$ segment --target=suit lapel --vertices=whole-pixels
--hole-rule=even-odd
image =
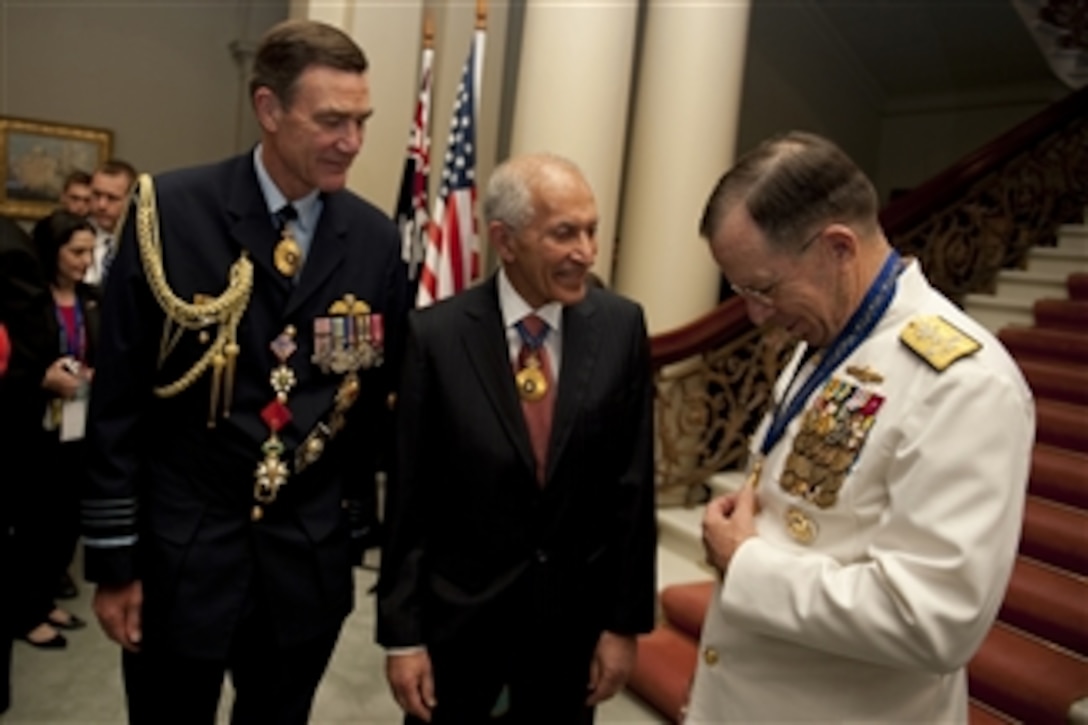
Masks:
[[[569,439],[573,425],[584,402],[585,394],[598,356],[600,335],[596,327],[593,303],[588,298],[582,302],[564,309],[562,337],[562,360],[550,441],[546,479],[547,485]]]
[[[461,293],[473,296],[466,308],[466,313],[473,321],[462,341],[474,371],[489,401],[516,449],[530,472],[535,471],[535,464],[527,430],[514,382],[505,331],[499,306],[496,276],[478,287]]]
[[[342,196],[338,193],[325,195],[323,209],[309,249],[308,256],[304,263],[300,280],[290,296],[285,314],[290,315],[296,310],[312,295],[322,288],[325,281],[342,262],[346,252],[347,227],[346,218],[341,206]]]
[[[248,253],[259,273],[271,279],[285,296],[290,290],[291,282],[276,270],[273,261],[273,251],[278,239],[264,198],[257,179],[251,154],[239,156],[233,168],[227,207],[232,236]]]

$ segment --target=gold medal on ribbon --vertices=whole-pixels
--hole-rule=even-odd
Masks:
[[[294,277],[300,269],[302,258],[301,248],[292,237],[284,235],[274,249],[273,261],[277,270],[286,277]]]
[[[536,402],[543,399],[548,389],[548,382],[540,366],[540,361],[536,355],[530,355],[526,362],[526,366],[516,372],[516,383],[520,397],[529,402]]]

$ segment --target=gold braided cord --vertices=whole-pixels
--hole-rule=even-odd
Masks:
[[[217,328],[215,337],[202,357],[174,383],[153,388],[158,397],[172,397],[192,386],[209,367],[213,367],[213,385],[209,424],[214,422],[221,375],[227,369],[229,378],[233,376],[234,360],[238,356],[237,329],[249,303],[253,285],[253,266],[245,251],[230,268],[228,286],[222,294],[210,300],[190,303],[178,297],[170,287],[165,274],[153,182],[150,175],[142,174],[139,180],[137,215],[137,237],[140,255],[150,289],[166,317],[159,363],[160,367],[180,338],[180,330],[172,331],[173,324],[188,330],[199,330],[214,324]],[[228,379],[225,388],[226,397],[232,392],[233,381]],[[225,400],[224,415],[229,415],[229,400]]]

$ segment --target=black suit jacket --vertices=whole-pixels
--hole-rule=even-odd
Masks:
[[[251,153],[217,164],[163,175],[155,180],[165,270],[171,288],[189,302],[198,294],[219,295],[226,287],[229,266],[245,252],[255,265],[253,294],[237,334],[240,347],[231,413],[209,429],[210,375],[173,399],[154,397],[151,387],[173,381],[199,358],[207,345],[189,331],[159,369],[164,316],[149,289],[139,257],[134,214],[127,224],[107,283],[100,354],[90,406],[90,481],[83,504],[87,576],[93,581],[111,585],[141,579],[144,587],[144,645],[195,657],[224,657],[246,596],[266,601],[280,642],[290,644],[313,638],[338,625],[352,606],[350,514],[372,489],[377,455],[388,427],[387,398],[392,388],[406,313],[405,279],[396,229],[384,214],[348,191],[328,194],[298,286],[275,270],[272,251],[279,238],[257,181]],[[288,462],[307,433],[329,417],[342,375],[323,372],[313,361],[313,321],[349,292],[386,318],[386,359],[382,366],[360,371],[361,391],[344,427],[316,464],[294,474],[260,521],[252,521],[255,474],[269,430],[259,412],[275,398],[268,377],[278,363],[268,345],[290,324],[297,328],[297,350],[288,361],[298,380],[287,402],[293,419],[279,434]]]
[[[536,483],[533,456],[515,385],[498,299],[496,277],[486,282],[410,317],[403,381],[397,411],[399,475],[391,482],[387,507],[387,538],[379,587],[378,642],[387,647],[425,645],[431,650],[505,659],[532,639],[556,646],[555,661],[588,669],[588,655],[602,630],[634,634],[653,627],[655,542],[651,378],[647,335],[641,310],[635,303],[603,290],[590,289],[586,300],[563,311],[561,364],[545,488]]]

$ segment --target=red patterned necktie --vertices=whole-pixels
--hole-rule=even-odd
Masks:
[[[536,315],[530,315],[522,319],[518,326],[523,343],[517,359],[516,372],[531,367],[535,359],[543,376],[545,389],[542,396],[537,399],[525,392],[519,383],[522,410],[525,418],[535,459],[538,485],[544,486],[547,466],[547,454],[551,431],[556,389],[549,353],[543,343],[549,331],[547,323]]]

